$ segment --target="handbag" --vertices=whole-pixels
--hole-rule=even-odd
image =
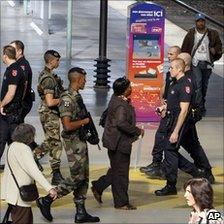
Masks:
[[[10,171],[13,178],[19,191],[21,199],[26,202],[30,202],[34,201],[39,198],[39,195],[37,187],[35,182],[32,184],[26,185],[22,185],[24,186],[19,187],[18,183],[14,175],[8,160],[8,151],[7,153],[7,160]]]
[[[0,224],[12,224],[12,221],[9,221],[9,217],[12,207],[9,203],[8,206],[8,207],[5,214],[3,219],[1,223]]]
[[[104,128],[105,127],[106,119],[108,115],[108,108],[105,110],[104,111],[101,116],[100,118],[99,125],[103,127]]]

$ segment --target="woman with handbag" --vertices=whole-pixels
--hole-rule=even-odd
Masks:
[[[112,96],[108,106],[108,113],[105,120],[105,126],[102,141],[104,147],[108,149],[108,154],[110,162],[111,168],[108,169],[107,174],[102,176],[97,180],[92,182],[92,187],[91,189],[96,200],[100,203],[102,203],[102,194],[105,189],[110,185],[112,186],[112,192],[114,200],[114,206],[116,209],[129,210],[134,210],[137,208],[129,203],[128,189],[129,183],[129,177],[130,159],[132,148],[132,143],[137,140],[140,135],[143,137],[144,133],[144,130],[139,128],[136,126],[135,113],[134,109],[129,100],[132,90],[130,81],[124,77],[116,79],[113,85],[113,89],[114,93]]]
[[[35,183],[36,180],[50,195],[53,199],[57,199],[57,193],[55,189],[49,183],[38,168],[35,162],[31,149],[28,145],[34,141],[35,132],[35,128],[31,125],[27,124],[21,124],[17,126],[12,135],[13,142],[10,146],[7,153],[7,160],[3,175],[2,182],[1,198],[9,204],[11,208],[11,217],[14,224],[33,224],[33,216],[31,208],[31,202],[37,199],[38,195],[37,189]]]

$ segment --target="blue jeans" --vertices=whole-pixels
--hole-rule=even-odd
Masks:
[[[195,76],[196,84],[197,84],[196,99],[196,103],[200,105],[203,109],[206,100],[205,99],[207,91],[209,80],[210,76],[212,72],[212,70],[211,68],[207,68],[207,65],[209,65],[209,63],[204,61],[199,61],[198,65],[196,66],[192,66],[192,71]]]

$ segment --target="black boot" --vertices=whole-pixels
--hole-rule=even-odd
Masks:
[[[160,190],[156,190],[155,193],[156,196],[162,196],[173,195],[177,195],[177,191],[175,186],[167,184],[165,187]]]
[[[57,170],[53,170],[53,175],[51,183],[53,185],[57,185],[63,181],[64,179],[62,176],[62,175],[59,169],[55,169]]]
[[[147,166],[144,167],[140,167],[140,172],[145,173],[150,171],[155,168],[160,168],[161,166],[161,162],[153,162]]]
[[[85,200],[79,200],[75,202],[76,206],[76,209],[77,211],[75,215],[75,223],[95,222],[99,222],[100,221],[99,217],[95,217],[90,215],[91,214],[88,214],[85,208],[84,201]]]
[[[155,169],[150,169],[152,170],[148,171],[145,173],[148,177],[148,178],[152,179],[156,179],[165,180],[166,178],[164,173],[162,169],[160,168],[153,168]]]
[[[53,198],[50,197],[50,195],[46,195],[48,196],[38,198],[36,201],[36,203],[40,210],[42,215],[43,215],[44,218],[51,222],[53,219],[53,218],[51,214],[51,205],[53,201]]]
[[[202,178],[202,177],[207,179],[208,180],[210,184],[214,184],[215,183],[215,179],[213,173],[212,175],[212,170],[210,169],[198,169],[198,177]]]

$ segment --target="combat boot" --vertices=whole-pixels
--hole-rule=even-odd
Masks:
[[[51,214],[51,205],[53,201],[53,198],[50,197],[50,195],[46,195],[48,196],[38,198],[36,201],[36,203],[40,210],[42,215],[43,215],[44,218],[51,222],[53,219],[53,218]]]
[[[145,173],[148,177],[148,178],[152,179],[156,179],[165,180],[166,178],[164,173],[162,169],[160,168],[153,168],[155,169],[150,169],[152,170],[148,171]]]
[[[177,190],[175,186],[167,184],[165,187],[159,190],[156,190],[155,193],[156,196],[164,196],[173,195],[177,195]]]
[[[61,183],[64,179],[59,169],[55,169],[57,170],[53,170],[53,175],[51,183],[53,185],[57,185]]]
[[[91,215],[87,213],[86,208],[85,210],[84,200],[79,200],[75,202],[76,206],[75,223],[96,222],[100,222],[100,221],[99,217],[91,216]]]
[[[215,179],[213,173],[212,175],[212,170],[210,169],[205,170],[207,169],[198,169],[198,177],[205,178],[208,180],[210,184],[214,184],[215,183]]]
[[[150,171],[156,168],[160,168],[161,166],[161,162],[153,162],[147,166],[143,167],[140,167],[140,172],[145,173]]]

